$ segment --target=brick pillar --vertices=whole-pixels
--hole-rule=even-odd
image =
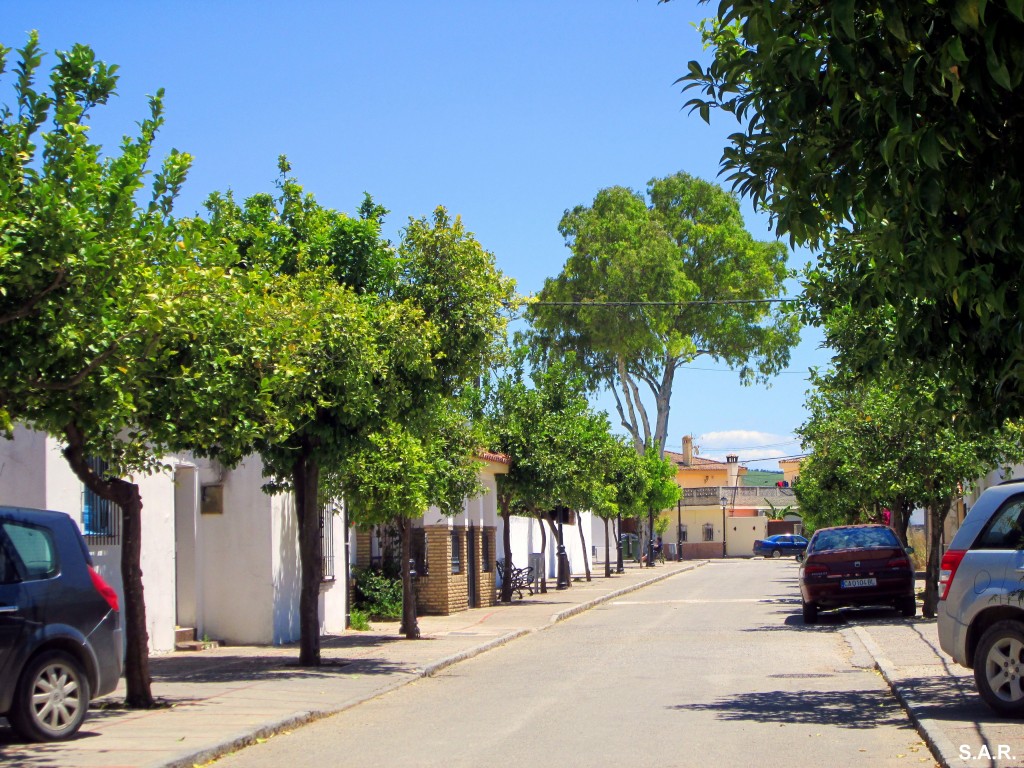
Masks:
[[[496,548],[496,528],[492,526],[483,526],[480,530],[481,544],[485,539],[488,543],[487,550],[489,556],[484,564],[484,569],[480,576],[480,594],[482,607],[497,605],[496,588],[495,562],[497,558]],[[482,554],[485,547],[481,546],[480,550]]]
[[[451,566],[451,551],[450,528],[446,526],[424,526],[424,530],[428,575],[418,578],[417,595],[417,606],[419,611],[425,614],[446,615],[450,613],[448,590]]]

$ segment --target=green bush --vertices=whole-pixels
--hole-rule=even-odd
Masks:
[[[364,611],[372,618],[382,620],[402,618],[402,579],[385,575],[378,570],[360,569],[355,572],[354,608]]]
[[[368,631],[372,629],[369,620],[369,614],[366,612],[357,608],[351,608],[349,616],[349,625],[352,630],[359,631]]]

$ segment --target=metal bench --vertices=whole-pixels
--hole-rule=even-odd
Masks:
[[[526,589],[532,597],[534,593],[532,586],[534,580],[532,567],[520,568],[516,568],[513,563],[510,570],[511,591],[517,592],[520,599],[523,599],[522,589]],[[499,560],[495,562],[499,573],[504,577],[504,560]]]

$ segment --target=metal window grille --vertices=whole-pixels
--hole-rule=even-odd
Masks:
[[[688,542],[688,529],[686,524],[679,524],[678,539],[681,542]]]
[[[714,541],[714,527],[712,523],[708,523],[703,525],[703,541],[708,542]]]
[[[333,526],[333,517],[335,510],[335,504],[330,501],[321,506],[319,517],[322,561],[322,581],[329,582],[336,580]]]
[[[411,543],[411,554],[415,564],[417,576],[422,577],[429,575],[429,570],[427,558],[426,535],[426,531],[422,528],[414,528]]]
[[[461,573],[461,540],[458,531],[451,531],[451,570],[452,574],[457,574]]]
[[[92,545],[117,545],[121,543],[121,531],[122,511],[119,505],[102,498],[83,484],[82,497],[82,529],[88,543]],[[86,460],[91,470],[99,477],[106,476],[108,467],[106,462],[98,458],[91,458]]]
[[[481,572],[487,573],[491,571],[491,567],[490,538],[486,530],[482,530],[481,541]]]

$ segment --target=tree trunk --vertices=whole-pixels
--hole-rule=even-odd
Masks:
[[[500,596],[500,603],[512,603],[512,590],[511,577],[512,559],[510,529],[510,512],[508,500],[499,498],[500,510],[500,515],[503,521],[503,544],[504,562],[502,576],[502,584]]]
[[[947,498],[931,503],[928,511],[930,524],[925,589],[922,611],[923,616],[927,618],[934,618],[936,614],[938,598],[938,584],[941,559],[941,541],[944,522],[952,504],[952,499]]]
[[[79,479],[96,495],[118,505],[122,511],[121,572],[124,595],[125,659],[126,707],[142,709],[151,708],[156,704],[152,694],[148,660],[148,636],[141,564],[141,522],[142,500],[138,485],[118,478],[100,478],[90,468],[84,452],[84,435],[75,424],[65,427],[66,446],[63,453],[68,464]]]
[[[319,480],[319,466],[308,445],[303,445],[292,469],[292,477],[299,528],[300,580],[299,620],[300,634],[299,666],[320,666],[320,651],[319,598],[322,575],[322,554],[318,492]]]
[[[403,600],[402,617],[400,632],[408,639],[412,640],[421,638],[417,617],[415,587],[411,573],[412,564],[411,560],[412,520],[400,518],[396,520],[401,536],[401,565]]]
[[[898,496],[893,507],[890,511],[890,526],[894,531],[901,542],[905,547],[908,543],[907,536],[907,532],[909,524],[909,518],[911,511],[910,506],[904,496]]]
[[[605,578],[610,578],[611,574],[610,553],[609,530],[609,518],[603,518],[605,539],[604,555],[605,563]]]
[[[588,557],[586,541],[582,527],[582,519],[581,514],[577,511],[577,526],[581,543],[582,550],[585,569],[586,581],[589,582],[592,580],[591,570]]]

